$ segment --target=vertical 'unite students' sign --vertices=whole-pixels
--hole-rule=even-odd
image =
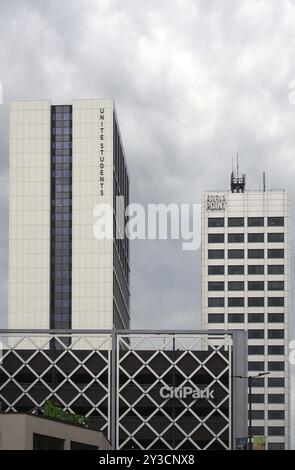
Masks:
[[[100,107],[99,112],[99,192],[100,196],[104,196],[105,171],[105,159],[104,134],[105,127],[104,125],[105,113],[105,109]]]

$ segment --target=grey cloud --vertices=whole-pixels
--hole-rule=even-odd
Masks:
[[[7,200],[8,142],[8,100],[22,98],[52,98],[53,102],[66,102],[76,97],[111,96],[115,98],[132,182],[131,194],[133,202],[199,202],[204,189],[228,189],[232,157],[239,151],[241,169],[246,172],[248,189],[258,188],[262,178],[262,171],[266,171],[268,188],[286,188],[294,199],[295,106],[288,103],[288,84],[295,78],[294,55],[295,38],[293,33],[295,16],[294,2],[286,0],[253,1],[215,0],[113,1],[53,0],[46,2],[25,0],[21,2],[2,0],[0,12],[0,78],[4,86],[4,103],[0,108],[0,197],[1,222],[0,243],[0,287],[2,320],[6,315],[7,269]],[[132,245],[132,310],[134,327],[198,328],[200,324],[200,252],[182,252],[177,242],[138,242]]]

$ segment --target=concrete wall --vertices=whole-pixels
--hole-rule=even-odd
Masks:
[[[64,449],[69,451],[70,447],[70,441],[74,441],[95,446],[102,450],[111,448],[110,444],[105,437],[102,432],[80,427],[40,417],[31,415],[12,413],[2,413],[0,416],[0,450],[33,450],[33,434],[35,433],[65,440]]]

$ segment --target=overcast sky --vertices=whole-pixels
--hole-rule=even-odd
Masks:
[[[111,97],[115,100],[130,173],[132,202],[198,203],[205,189],[228,189],[232,158],[239,151],[241,169],[247,174],[247,189],[260,189],[262,182],[262,171],[266,172],[267,188],[286,188],[294,201],[295,159],[295,104],[291,105],[289,84],[295,79],[295,0],[289,0],[123,0],[30,0],[0,0],[0,80],[3,85],[4,102],[0,109],[0,263],[1,324],[5,325],[7,308],[8,136],[8,102],[17,99],[51,99],[53,104],[68,103],[74,98],[93,97]],[[200,328],[200,251],[185,252],[178,241],[137,241],[132,244],[132,326],[146,328]]]

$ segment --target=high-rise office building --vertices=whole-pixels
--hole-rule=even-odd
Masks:
[[[286,191],[245,191],[245,177],[240,178],[232,174],[231,191],[220,191],[206,192],[203,199],[202,218],[202,321],[204,329],[242,329],[248,331],[248,376],[269,373],[253,380],[252,397],[252,435],[265,436],[268,449],[288,449],[290,434],[289,412],[290,400],[289,393],[290,387],[288,353],[288,329],[290,304],[289,201]]]
[[[124,232],[119,238],[115,236],[119,224],[116,201],[116,196],[123,196],[125,208],[129,200],[129,180],[114,102],[110,99],[78,99],[69,105],[53,106],[50,101],[18,101],[11,103],[10,116],[10,171],[9,268],[9,328],[97,329],[102,328],[129,328],[129,244]],[[108,204],[113,210],[113,238],[95,239],[93,230],[95,219],[94,207],[99,203]]]

